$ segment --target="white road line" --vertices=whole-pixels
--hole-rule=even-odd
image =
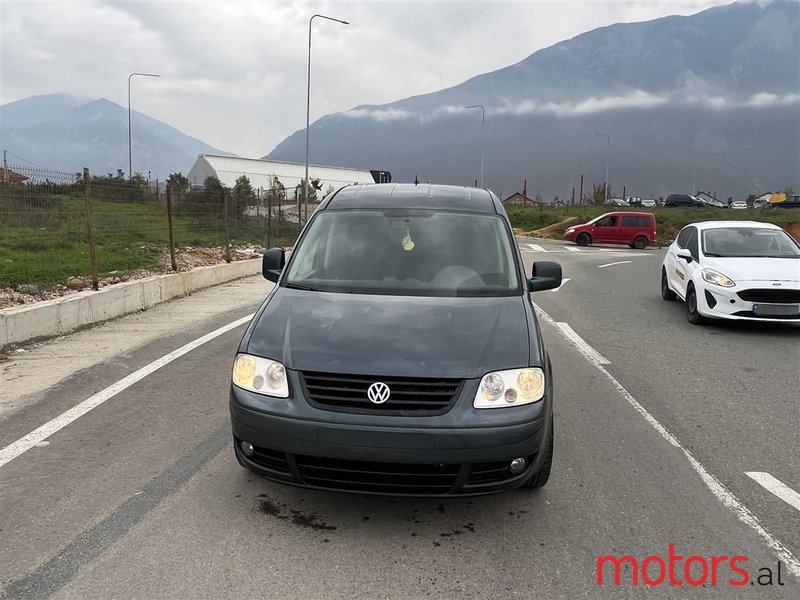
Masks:
[[[603,268],[611,266],[623,264],[632,263],[633,262],[629,260],[627,261],[620,261],[606,264],[602,265],[599,265],[598,268]]]
[[[134,384],[166,365],[191,351],[229,331],[249,322],[254,314],[250,314],[215,330],[201,337],[196,339],[150,363],[90,397],[21,438],[0,450],[0,468],[6,464],[87,413]]]
[[[581,250],[579,248],[571,246],[566,246],[566,248],[568,251],[575,252],[580,252]]]
[[[685,446],[641,405],[602,365],[590,360],[599,371],[606,377],[633,408],[657,431],[659,435],[683,454],[693,469],[720,503],[735,514],[739,520],[757,533],[770,549],[774,551],[778,558],[787,565],[787,570],[796,577],[800,577],[800,560],[777,539],[770,534],[761,524],[755,515],[745,506],[717,479],[703,466]],[[545,322],[558,327],[558,323],[538,306],[534,305],[538,316]]]
[[[547,252],[547,250],[540,245],[536,244],[529,243],[525,244],[531,249],[536,251],[543,252]]]
[[[561,283],[558,288],[553,289],[550,291],[554,293],[559,291],[563,286],[565,284],[569,281],[570,281],[570,278],[563,278]]]
[[[745,474],[751,478],[767,490],[796,509],[800,511],[800,494],[770,474],[765,472],[746,472]]]
[[[574,344],[581,353],[595,365],[611,364],[610,361],[594,349],[582,338],[566,323],[562,322],[555,323],[562,331],[567,338]]]

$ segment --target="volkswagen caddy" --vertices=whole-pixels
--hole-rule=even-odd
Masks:
[[[233,365],[230,405],[235,456],[242,466],[270,480],[310,488],[390,495],[481,495],[518,487],[539,488],[548,481],[553,455],[553,375],[529,293],[559,287],[562,275],[558,263],[536,262],[527,276],[506,212],[498,198],[488,190],[437,185],[375,184],[344,187],[323,201],[303,231],[288,260],[283,248],[268,249],[263,258],[263,276],[275,283],[244,334]]]

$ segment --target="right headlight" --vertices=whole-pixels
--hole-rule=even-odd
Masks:
[[[542,368],[530,367],[526,368],[491,372],[483,376],[473,403],[474,408],[500,408],[524,405],[540,401],[545,395],[545,376]]]
[[[241,353],[236,356],[233,368],[232,379],[234,385],[252,392],[264,395],[282,398],[287,398],[289,394],[286,370],[283,364],[277,361]]]

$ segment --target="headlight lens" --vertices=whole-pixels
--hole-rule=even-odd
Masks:
[[[704,281],[723,287],[735,287],[735,282],[726,276],[712,269],[705,268],[700,272]]]
[[[253,356],[246,354],[237,354],[233,367],[232,380],[235,386],[263,395],[284,398],[289,397],[286,370],[283,364],[277,361]]]
[[[575,229],[571,227],[566,230],[566,232],[567,234],[572,233],[576,230]]]
[[[545,391],[545,377],[541,368],[532,367],[521,369],[493,372],[486,375],[482,378],[473,403],[474,408],[500,408],[527,404],[539,401],[543,398]]]

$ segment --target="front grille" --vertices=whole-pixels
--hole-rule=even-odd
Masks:
[[[290,476],[290,469],[286,454],[282,452],[266,449],[258,447],[254,447],[254,454],[249,460],[266,469],[282,475]]]
[[[784,289],[750,289],[739,292],[738,295],[742,300],[755,303],[800,303],[800,290]]]
[[[385,494],[404,494],[435,495],[446,494],[454,488],[462,466],[455,464],[444,464],[436,465],[356,461],[295,455],[296,464],[303,481],[308,485],[338,490]]]
[[[453,379],[404,377],[387,377],[311,372],[301,372],[301,380],[307,399],[312,406],[337,411],[376,414],[444,414],[457,399],[463,380]],[[382,404],[375,404],[368,399],[367,392],[369,386],[377,382],[384,382],[390,389],[391,393],[388,401]]]

